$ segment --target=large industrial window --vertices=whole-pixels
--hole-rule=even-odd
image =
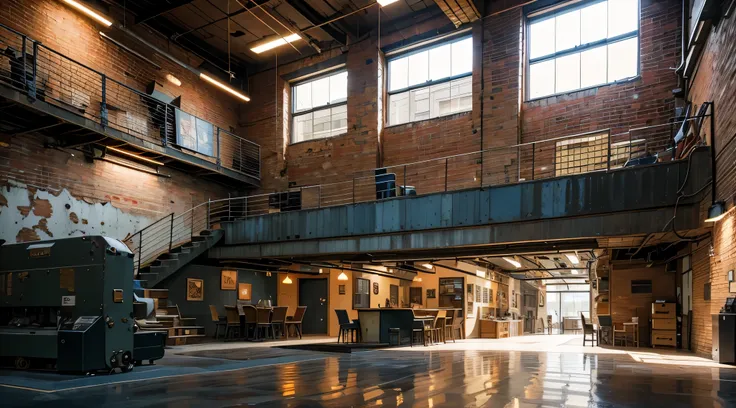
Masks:
[[[390,60],[388,64],[388,125],[394,125],[423,120],[472,110],[472,38],[468,37],[415,51]]]
[[[340,135],[347,132],[347,70],[339,72],[302,82],[292,86],[292,143]]]
[[[370,308],[370,280],[361,278],[356,278],[354,281],[354,286],[353,309],[364,308]]]
[[[609,0],[607,1],[588,1],[539,15],[533,14],[529,16],[527,43],[528,63],[528,100],[597,86],[637,76],[639,72],[639,0]]]

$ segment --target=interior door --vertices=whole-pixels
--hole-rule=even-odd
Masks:
[[[303,334],[327,334],[328,330],[327,320],[328,308],[327,304],[328,288],[328,283],[327,279],[298,279],[299,291],[299,306],[308,306],[303,321]]]

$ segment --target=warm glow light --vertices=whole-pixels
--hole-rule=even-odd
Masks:
[[[171,74],[166,74],[165,78],[170,82],[175,85],[177,86],[181,86],[182,82],[177,78]]]
[[[247,96],[220,82],[210,77],[203,73],[200,73],[200,78],[211,83],[212,84],[241,99],[247,102],[251,99]]]
[[[718,216],[706,219],[704,222],[713,223],[719,221],[727,215],[727,213],[724,213]]]
[[[414,282],[422,282],[422,278],[417,276],[416,275],[413,279]]]
[[[504,260],[512,265],[517,268],[517,269],[521,267],[521,266],[520,262],[508,257],[503,257]]]
[[[95,11],[80,3],[74,0],[64,0],[65,3],[87,15],[95,20],[108,27],[112,26],[112,22],[105,17]]]
[[[567,256],[567,258],[575,265],[579,264],[579,259],[577,255],[578,254],[574,254],[570,253],[565,255]]]
[[[342,271],[338,277],[338,280],[341,281],[346,281],[348,280],[348,276],[343,272]]]
[[[320,275],[321,274],[323,273],[323,269],[321,267],[319,270]]]
[[[301,39],[301,37],[297,34],[292,34],[285,37],[280,37],[271,41],[265,43],[252,48],[251,49],[254,53],[259,54],[264,52],[275,48]]]
[[[425,268],[430,270],[433,269],[433,265],[429,263],[425,263],[420,266],[423,266]]]
[[[292,284],[292,281],[288,275],[287,273],[287,275],[283,281],[281,282],[284,284]]]
[[[476,276],[481,277],[485,277],[486,274],[485,271],[481,270],[476,270]]]
[[[398,1],[399,0],[377,0],[377,3],[383,7],[394,3]]]
[[[112,151],[126,155],[131,157],[158,165],[162,166],[165,164],[164,163],[138,155],[134,153],[124,150],[113,147],[108,146],[107,149]]]

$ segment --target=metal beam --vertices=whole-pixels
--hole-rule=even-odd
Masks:
[[[328,19],[323,16],[306,2],[302,0],[287,0],[287,3],[292,6],[295,10],[308,20],[313,26],[317,26],[329,21]],[[338,29],[331,24],[326,24],[319,27],[333,39],[341,44],[346,45],[347,43],[347,34],[341,30]]]
[[[203,29],[241,14],[246,12],[251,9],[263,5],[270,0],[256,0],[254,1],[249,1],[244,3],[244,7],[242,7],[235,11],[225,15],[224,17],[217,19],[205,24],[182,32],[172,37],[175,40],[182,37],[187,36],[195,32]]]
[[[137,16],[136,20],[136,24],[144,23],[149,20],[157,17],[161,15],[188,4],[194,0],[174,0],[172,1],[159,1],[158,6],[151,9]]]

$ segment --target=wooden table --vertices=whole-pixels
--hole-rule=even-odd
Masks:
[[[625,334],[625,336],[627,331],[628,333],[628,328],[631,327],[633,328],[634,343],[637,348],[639,347],[639,329],[638,322],[624,322],[623,325]]]

